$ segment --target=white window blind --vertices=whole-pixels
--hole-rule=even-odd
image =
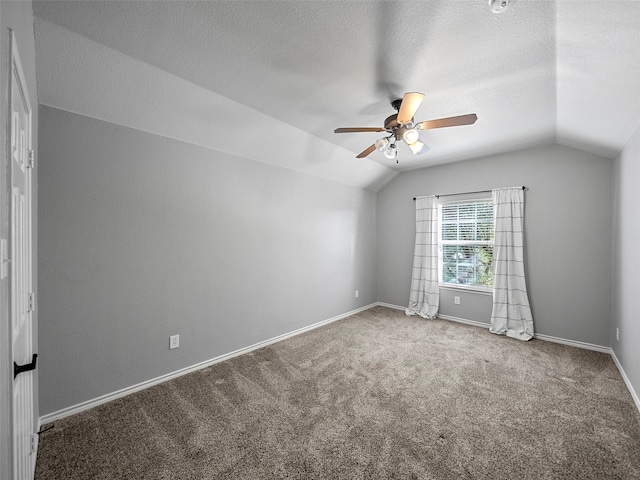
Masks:
[[[491,288],[493,283],[493,241],[494,237],[493,218],[493,206],[491,200],[475,200],[466,202],[442,203],[439,207],[440,236],[439,243],[439,268],[440,282],[445,285],[463,285],[467,286]]]

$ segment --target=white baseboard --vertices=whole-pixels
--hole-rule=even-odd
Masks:
[[[369,309],[377,305],[371,304],[354,310],[272,338],[211,359],[140,383],[60,410],[41,416],[38,424],[43,425],[86,410],[111,401],[189,373],[252,351],[320,327]]]
[[[562,338],[536,333],[534,338],[575,347],[590,350],[596,351],[608,354],[612,353],[611,349],[608,347]],[[490,324],[482,322],[446,315],[438,314],[437,317],[442,319],[479,327],[484,328],[490,328]],[[403,311],[406,310],[406,307],[386,303],[378,302],[376,305]]]
[[[456,322],[487,329],[490,327],[490,324],[485,323],[453,316],[438,314],[437,317],[442,319]]]
[[[40,417],[39,426],[49,423],[139,391],[152,386],[195,371],[286,339],[356,314],[376,306],[380,306],[402,311],[406,311],[406,307],[382,302],[377,302],[351,311],[258,343],[161,376],[81,403],[76,405],[59,410]],[[626,384],[639,411],[640,411],[640,400],[613,351],[607,347],[535,333],[535,338],[548,341],[609,354],[611,355]],[[445,315],[438,315],[439,318],[483,328],[489,328],[488,324],[471,320]]]
[[[447,315],[438,314],[437,317],[442,319],[470,325],[485,328],[489,328],[490,325],[485,323]],[[389,308],[397,310],[405,311],[407,307],[391,304],[381,302],[377,302],[375,306],[380,306]]]
[[[575,347],[599,352],[607,354],[611,354],[612,352],[610,348],[608,347],[567,339],[536,333],[534,334],[534,338],[555,343],[557,343]]]
[[[623,379],[631,395],[638,410],[640,411],[640,398],[635,391],[622,366],[618,359],[613,350],[611,350],[611,356]]]
[[[380,306],[389,308],[397,310],[405,311],[407,307],[391,304],[380,302],[378,302],[374,305],[376,306]]]

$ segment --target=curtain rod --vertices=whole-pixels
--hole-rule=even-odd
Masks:
[[[483,190],[479,191],[467,192],[455,193],[447,194],[435,195],[436,198],[451,196],[463,195],[481,193],[489,193],[493,191],[491,190]],[[522,186],[522,190],[526,190],[526,186]],[[413,197],[414,202],[415,201],[417,197]]]

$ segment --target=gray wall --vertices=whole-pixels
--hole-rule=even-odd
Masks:
[[[41,412],[42,416],[353,310],[376,301],[375,270],[376,194],[257,162],[47,107],[40,107],[41,172],[39,190],[40,306]],[[169,335],[180,334],[180,349],[168,350]]]
[[[7,160],[5,151],[7,126],[7,81],[9,77],[8,66],[10,64],[9,39],[8,29],[12,29],[16,37],[22,64],[33,110],[33,148],[38,153],[38,122],[34,35],[32,6],[30,1],[14,2],[0,1],[0,74],[2,89],[0,97],[0,144],[2,148],[0,171],[0,238],[8,239],[9,232],[9,189],[7,181]],[[0,479],[11,478],[12,452],[9,445],[10,435],[10,407],[11,401],[9,385],[13,381],[11,352],[9,340],[8,291],[8,278],[0,281],[0,428]],[[33,204],[34,212],[32,228],[37,232],[37,189],[33,188]],[[38,420],[38,383],[36,370],[35,374],[34,393],[36,401],[35,410],[35,419]],[[37,309],[34,315],[34,338],[37,343],[38,325]],[[37,183],[37,167],[33,173],[34,188]],[[36,247],[34,243],[34,266],[37,262]],[[34,267],[34,288],[37,288],[37,279]]]
[[[613,296],[611,346],[635,391],[637,401],[640,394],[640,317],[638,313],[638,299],[640,292],[638,276],[640,269],[640,257],[637,250],[640,245],[640,126],[614,162],[613,175],[614,201],[613,282]],[[615,329],[619,329],[619,340],[616,340]]]
[[[379,302],[407,306],[415,232],[415,217],[414,196],[465,192],[526,184],[525,201],[525,256],[530,300],[536,333],[609,347],[611,314],[611,231],[612,219],[611,178],[612,161],[556,144],[485,158],[405,172],[393,179],[378,196],[378,220],[377,281]],[[452,291],[442,291],[440,313],[465,319],[489,323],[491,311],[491,296],[467,292],[454,293],[461,297],[461,305],[454,305]]]

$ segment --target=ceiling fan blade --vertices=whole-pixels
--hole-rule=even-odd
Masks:
[[[409,92],[405,93],[397,115],[397,122],[400,124],[405,124],[411,122],[418,108],[422,102],[425,95],[421,93],[417,92]]]
[[[378,127],[349,127],[345,128],[338,128],[334,130],[334,133],[345,133],[366,132],[381,132],[386,131],[382,128]]]
[[[363,158],[367,156],[375,150],[376,150],[376,148],[375,144],[372,144],[372,145],[356,156],[356,158]]]
[[[477,116],[474,112],[474,114],[469,114],[426,121],[418,123],[415,127],[421,130],[435,129],[445,127],[467,125],[473,124],[477,121]]]

